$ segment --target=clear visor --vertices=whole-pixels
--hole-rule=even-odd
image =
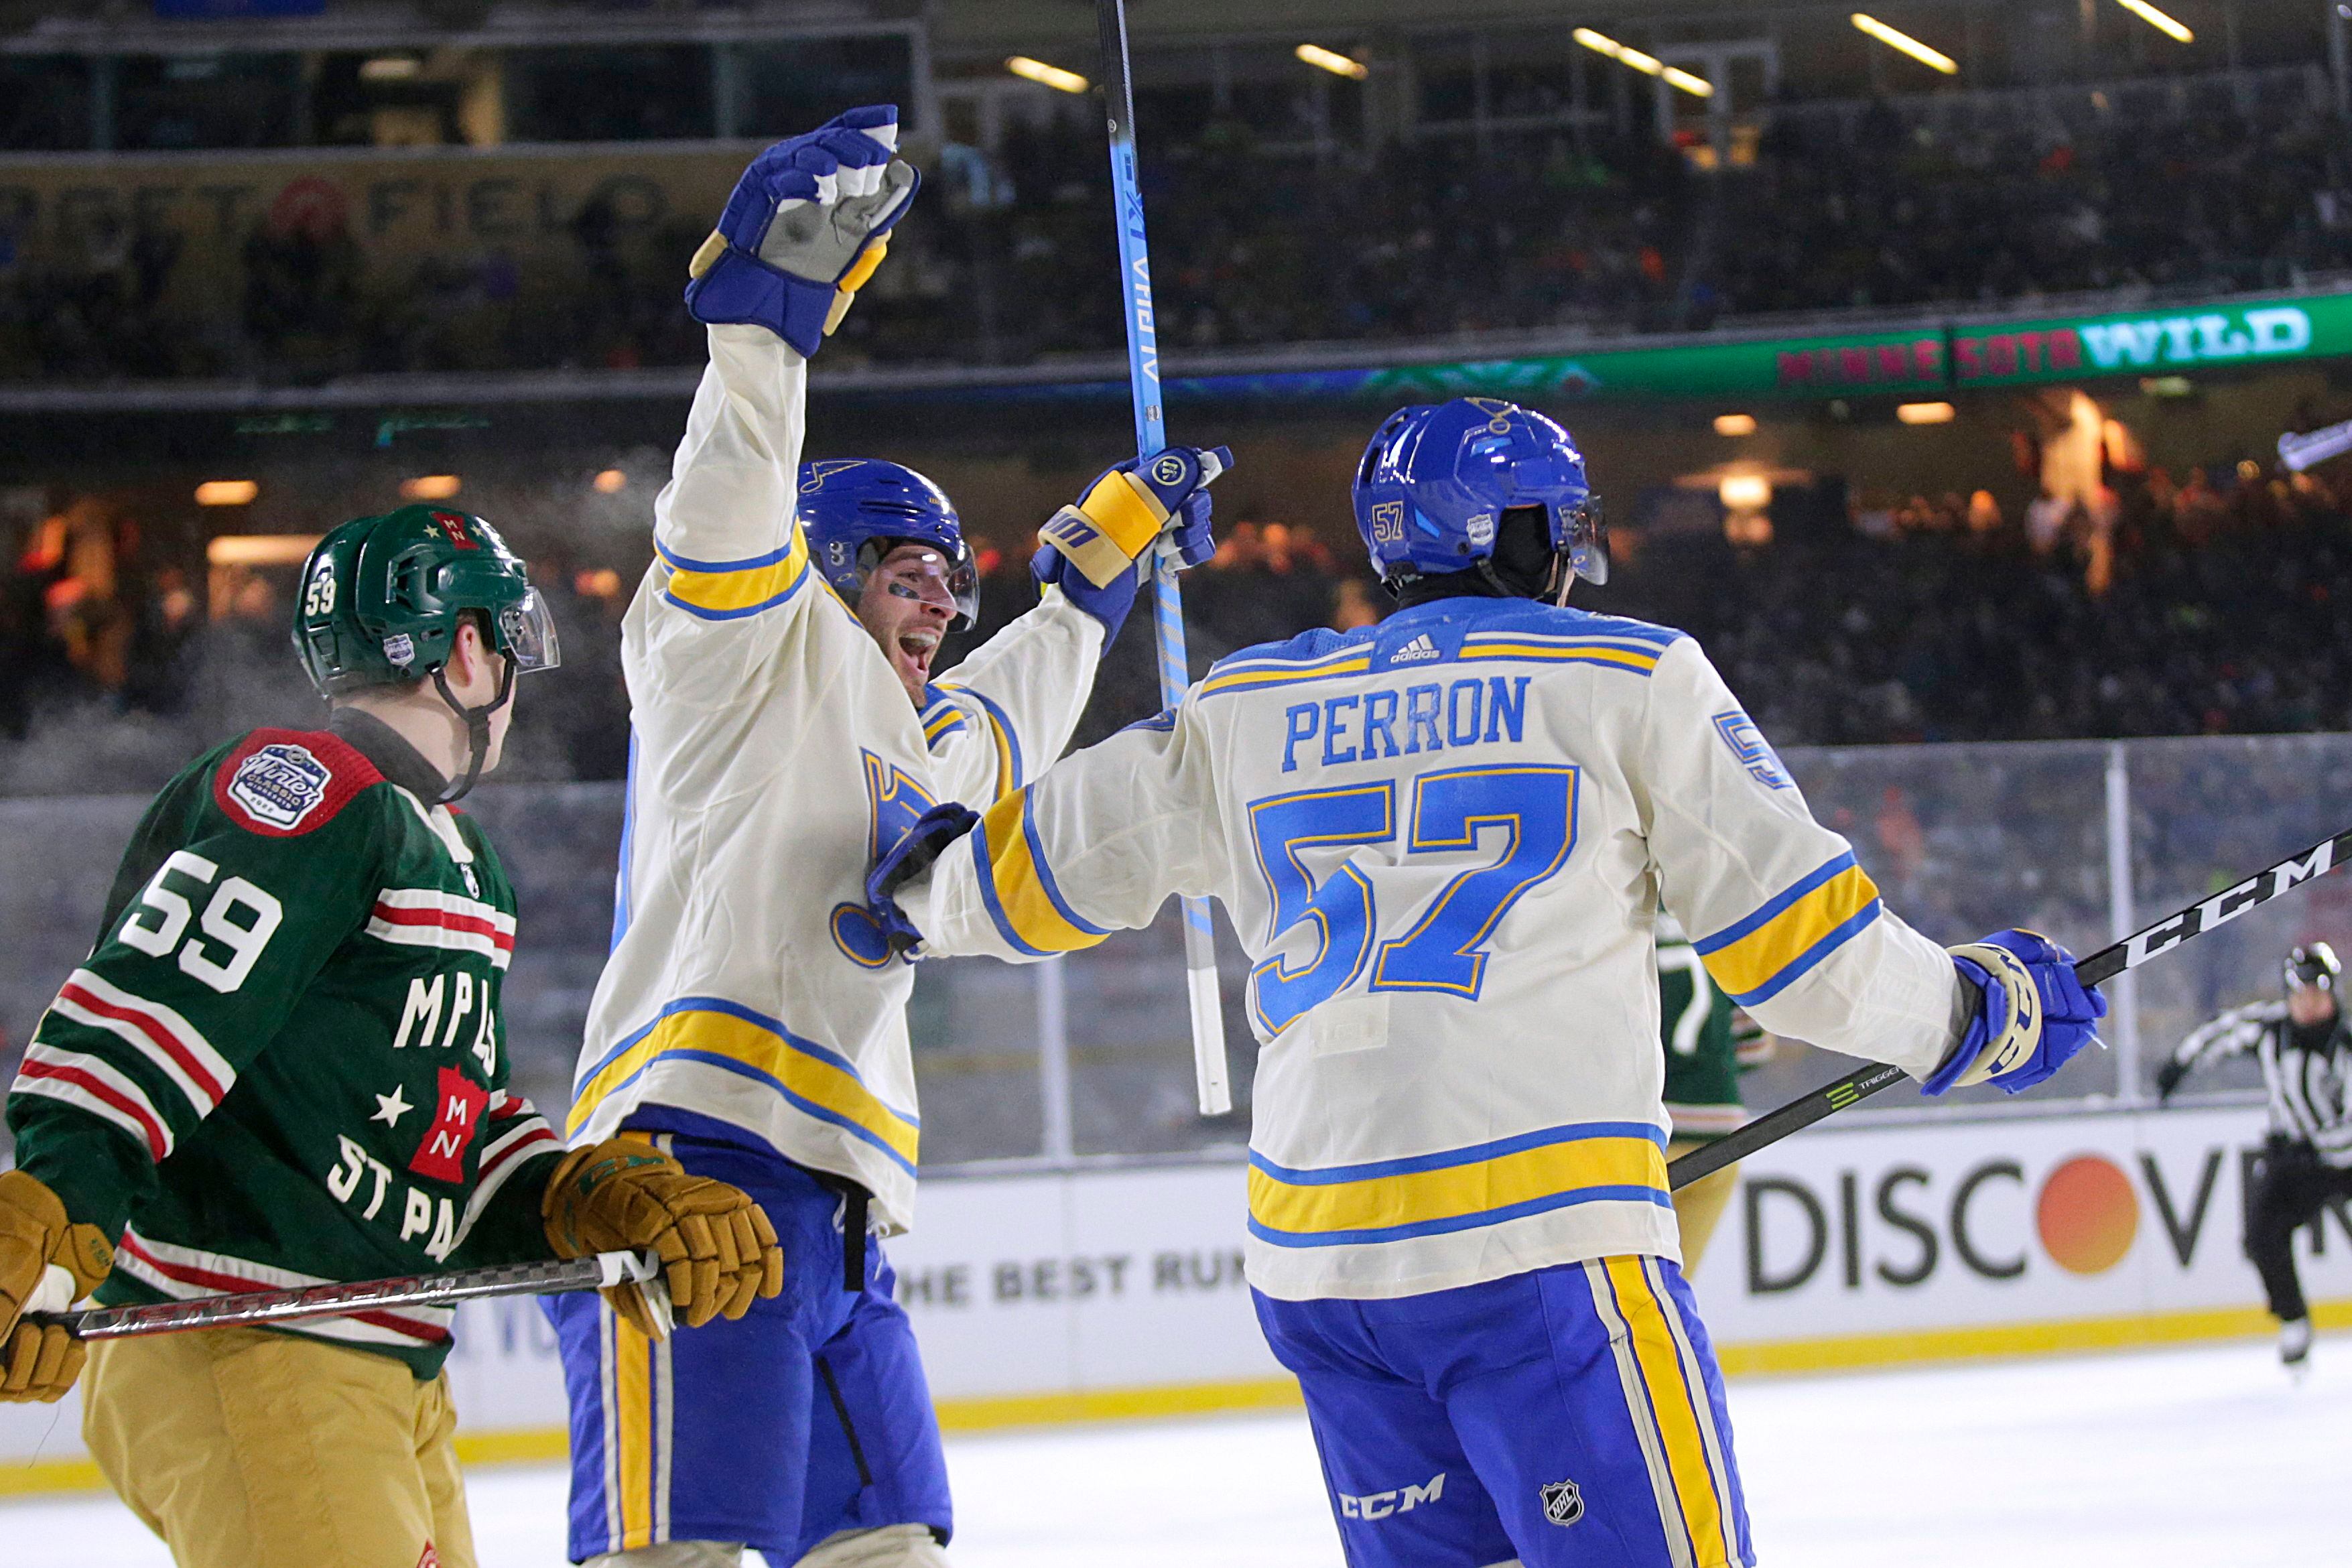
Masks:
[[[870,567],[866,575],[866,585],[878,584],[894,595],[929,604],[950,611],[963,626],[974,623],[977,617],[978,584],[976,568],[968,553],[951,560],[937,547],[925,545],[916,549],[898,548],[890,559]]]
[[[1600,497],[1594,494],[1580,505],[1560,508],[1568,552],[1576,575],[1597,585],[1605,584],[1609,574],[1608,531]]]
[[[519,672],[556,668],[561,663],[560,645],[555,624],[544,600],[535,589],[528,589],[520,601],[499,610],[499,629],[505,651],[512,658]]]

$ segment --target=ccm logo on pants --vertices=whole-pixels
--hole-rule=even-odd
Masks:
[[[1423,1486],[1407,1486],[1401,1493],[1393,1490],[1361,1496],[1337,1494],[1342,1518],[1374,1521],[1411,1510],[1420,1504],[1440,1501],[1446,1475],[1442,1471]]]

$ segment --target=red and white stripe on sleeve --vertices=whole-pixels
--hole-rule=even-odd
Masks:
[[[171,1125],[137,1082],[101,1058],[45,1043],[37,1037],[26,1051],[11,1093],[53,1098],[109,1122],[134,1136],[159,1163],[172,1152],[175,1140]]]
[[[173,1008],[128,993],[85,968],[72,972],[51,1006],[57,1016],[116,1037],[172,1081],[200,1120],[216,1109],[236,1079],[236,1070],[194,1026]]]
[[[487,957],[500,970],[509,966],[515,940],[516,920],[487,902],[433,889],[383,889],[378,894],[365,930],[368,935],[391,943],[469,952]]]

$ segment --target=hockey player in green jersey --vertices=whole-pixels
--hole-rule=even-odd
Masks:
[[[1747,1120],[1738,1088],[1744,1068],[1770,1051],[1772,1038],[1738,1013],[1730,1000],[1709,978],[1701,956],[1671,914],[1661,911],[1654,929],[1664,1062],[1664,1104],[1673,1126],[1665,1153],[1669,1162],[1740,1127]],[[1736,1163],[1673,1194],[1685,1273],[1695,1272],[1737,1182]]]
[[[517,558],[480,518],[417,505],[338,527],[314,551],[300,577],[295,645],[331,711],[322,731],[257,730],[206,752],[164,788],[133,833],[89,958],[67,979],[27,1047],[6,1107],[18,1167],[0,1177],[0,1395],[56,1400],[84,1368],[82,1346],[19,1315],[87,1296],[121,1304],[628,1248],[658,1250],[680,1322],[740,1314],[782,1279],[772,1230],[751,1199],[627,1139],[568,1152],[527,1100],[511,1091],[499,998],[517,930],[514,891],[481,829],[449,805],[499,761],[518,674],[558,662],[552,628]],[[469,1568],[473,1559],[441,1366],[450,1346],[450,1309],[414,1309],[309,1321],[280,1331],[232,1329],[107,1342],[89,1352],[84,1436],[108,1480],[188,1568]]]

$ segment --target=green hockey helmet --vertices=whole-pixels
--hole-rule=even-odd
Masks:
[[[492,526],[478,516],[417,503],[385,514],[352,520],[329,532],[311,552],[301,574],[292,637],[307,673],[322,696],[437,677],[450,657],[463,616],[469,610],[481,614],[496,650],[508,657],[511,672],[556,668],[560,656],[555,629],[543,602],[527,580],[524,566]]]

